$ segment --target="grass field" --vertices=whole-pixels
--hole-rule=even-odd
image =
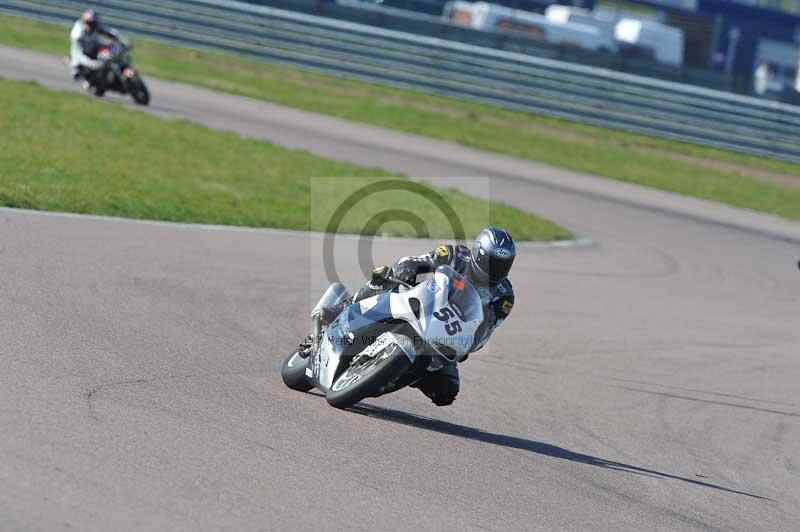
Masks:
[[[800,165],[562,121],[406,90],[395,89],[233,57],[136,40],[135,60],[145,74],[180,81],[358,121],[443,139],[558,166],[757,210],[800,220]],[[67,52],[67,33],[65,27],[0,16],[0,23],[6,28],[0,35],[0,43],[61,55]]]
[[[265,142],[243,139],[234,134],[214,131],[186,121],[165,120],[77,94],[50,91],[33,84],[0,79],[0,205],[14,207],[178,221],[301,229],[324,230],[331,214],[350,192],[390,175],[382,171],[331,161],[303,152],[284,149]],[[469,235],[489,223],[504,225],[522,240],[551,240],[569,238],[569,232],[551,223],[504,205],[494,204],[450,190],[437,190],[455,211]],[[342,220],[341,232],[361,232],[367,221],[391,204],[393,209],[405,209],[424,218],[430,236],[453,237],[449,220],[436,209],[432,209],[428,199],[413,192],[386,192],[368,197]],[[370,233],[404,236],[417,234],[407,222],[370,224]]]

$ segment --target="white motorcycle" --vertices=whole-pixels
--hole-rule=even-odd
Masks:
[[[284,382],[291,390],[308,391],[315,387],[324,393],[329,404],[338,408],[346,408],[368,397],[377,397],[416,383],[428,372],[440,370],[444,365],[456,364],[469,353],[475,340],[475,334],[483,319],[483,310],[480,296],[469,281],[448,265],[438,266],[432,277],[414,286],[397,279],[389,279],[397,288],[349,305],[327,325],[323,320],[324,311],[350,299],[344,286],[339,283],[331,284],[311,313],[313,328],[309,347],[291,354],[283,363],[281,373]]]

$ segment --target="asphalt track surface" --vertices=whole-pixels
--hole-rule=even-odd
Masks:
[[[462,366],[462,392],[452,407],[438,408],[413,389],[369,401],[350,412],[332,410],[319,395],[291,392],[282,385],[277,365],[306,331],[308,310],[325,284],[318,265],[319,235],[152,224],[2,210],[0,224],[0,530],[293,530],[792,531],[800,529],[800,276],[798,243],[660,209],[639,207],[545,183],[565,173],[517,160],[488,175],[479,153],[437,143],[436,157],[408,155],[416,139],[385,132],[400,146],[354,139],[352,126],[305,113],[289,127],[275,127],[284,110],[199,90],[183,96],[179,85],[152,81],[155,111],[231,129],[339,158],[406,172],[470,190],[480,182],[458,176],[491,175],[492,196],[547,216],[592,239],[592,245],[558,248],[522,247],[512,275],[518,304],[489,346]],[[38,56],[0,49],[1,74],[63,88],[63,66]],[[336,266],[351,287],[360,279],[355,262],[356,239],[337,239]],[[408,240],[375,240],[374,257],[379,263],[432,245]]]

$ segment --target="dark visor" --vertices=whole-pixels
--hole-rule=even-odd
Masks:
[[[498,282],[506,278],[513,264],[513,260],[506,260],[479,254],[476,261],[480,269],[488,274],[490,281],[494,282]]]

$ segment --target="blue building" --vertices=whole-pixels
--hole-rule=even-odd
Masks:
[[[724,0],[629,0],[633,3],[650,6],[660,12],[662,21],[670,25],[678,27],[684,31],[686,56],[684,62],[687,67],[706,68],[719,72],[749,79],[757,66],[759,45],[766,41],[784,42],[788,47],[800,39],[800,0],[755,0],[751,2]]]

